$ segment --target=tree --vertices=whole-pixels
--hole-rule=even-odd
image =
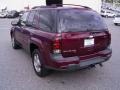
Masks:
[[[120,3],[120,0],[115,0],[116,3]]]
[[[106,0],[107,3],[113,3],[114,0]]]
[[[108,3],[115,3],[113,2],[117,3],[120,3],[120,0],[104,0]]]

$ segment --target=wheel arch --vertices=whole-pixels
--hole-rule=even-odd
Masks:
[[[32,54],[35,49],[39,49],[39,47],[34,43],[30,43],[30,53],[32,57]]]
[[[30,45],[29,48],[31,56],[32,56],[32,51],[33,53],[34,49],[39,49],[42,53],[43,49],[42,41],[36,38],[34,38],[32,37],[30,41]]]
[[[13,33],[12,29],[10,32],[10,36],[12,37]]]
[[[10,37],[11,35],[11,38],[14,33],[14,27],[12,27],[10,31]]]

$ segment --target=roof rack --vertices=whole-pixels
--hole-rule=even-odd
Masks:
[[[62,7],[66,5],[67,6],[71,6],[75,7],[73,6],[77,7],[90,8],[90,7],[80,5],[70,4],[51,4],[53,5],[45,6],[36,6],[31,9],[44,8],[53,8]]]
[[[36,6],[31,9],[43,8],[56,8],[58,6],[54,5],[50,5],[52,6]]]

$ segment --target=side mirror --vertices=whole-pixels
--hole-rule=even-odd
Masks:
[[[20,20],[15,20],[11,22],[11,25],[14,26],[18,25],[19,21]]]

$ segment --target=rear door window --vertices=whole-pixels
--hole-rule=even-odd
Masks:
[[[20,23],[23,25],[26,25],[27,20],[29,12],[25,12],[21,17],[20,19]]]
[[[39,29],[40,17],[40,13],[37,11],[35,11],[33,22],[33,27],[34,27]]]
[[[42,10],[40,11],[39,12],[39,18],[40,16],[39,21],[40,19],[39,24],[39,28],[44,31],[49,32],[53,32],[54,30],[54,21],[53,16],[50,10]]]
[[[31,11],[30,10],[29,15],[27,19],[27,25],[32,26],[33,26],[33,22],[35,11]]]

